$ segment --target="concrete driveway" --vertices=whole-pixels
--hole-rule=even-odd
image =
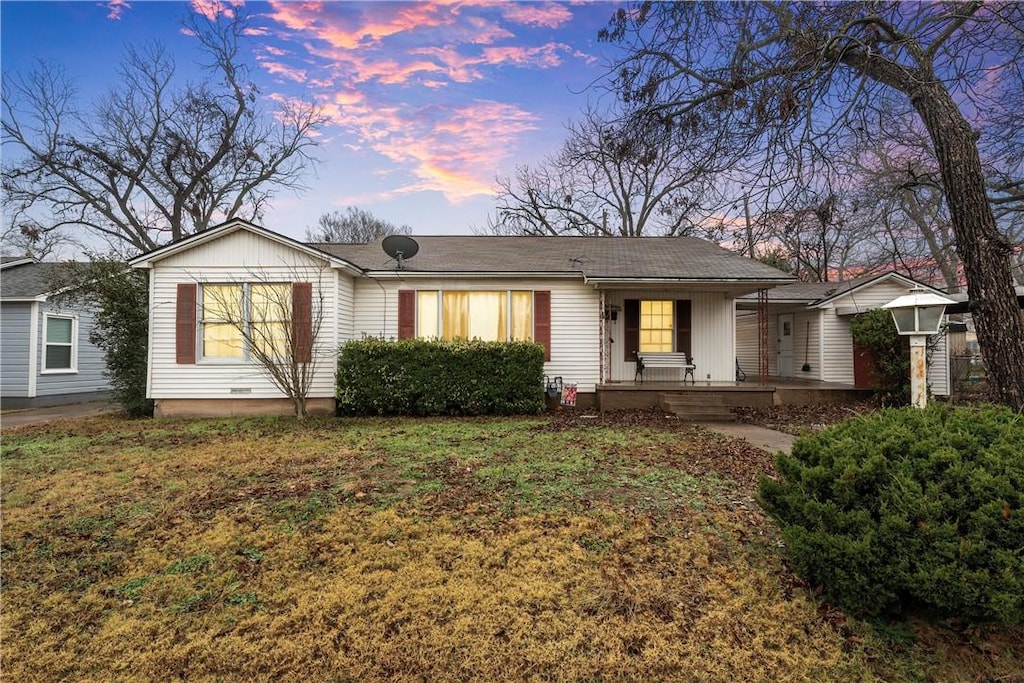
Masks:
[[[7,429],[25,425],[40,424],[71,418],[91,416],[118,412],[119,406],[113,401],[95,401],[68,405],[12,411],[7,413],[0,414],[0,429]]]

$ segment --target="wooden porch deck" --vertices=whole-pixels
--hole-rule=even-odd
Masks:
[[[597,385],[597,402],[599,410],[645,409],[660,405],[665,394],[705,395],[708,401],[726,406],[763,407],[774,405],[803,405],[825,403],[847,403],[862,400],[871,396],[873,390],[860,388],[847,384],[825,382],[795,378],[771,378],[762,386],[757,380],[741,382],[698,382],[694,384],[662,381],[634,382],[612,382]]]

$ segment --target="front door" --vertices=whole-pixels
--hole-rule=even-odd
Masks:
[[[778,363],[778,375],[781,377],[788,377],[793,376],[793,344],[794,318],[792,314],[782,314],[778,316],[778,349],[777,353]]]

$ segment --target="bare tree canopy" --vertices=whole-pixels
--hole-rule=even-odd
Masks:
[[[727,138],[717,134],[719,122],[691,117],[675,124],[660,117],[646,117],[619,112],[601,112],[589,107],[578,121],[569,124],[567,138],[559,152],[536,167],[520,166],[512,177],[498,179],[497,216],[491,223],[491,231],[506,234],[558,235],[571,234],[632,237],[689,234],[715,201],[710,195],[715,174],[737,162],[735,150],[726,149]]]
[[[1014,246],[999,232],[987,191],[978,143],[979,134],[967,119],[988,106],[1002,112],[1006,101],[1019,101],[1024,77],[1022,65],[1024,6],[1016,3],[822,3],[645,3],[617,12],[602,38],[624,42],[629,53],[615,68],[617,92],[646,112],[675,120],[714,108],[736,111],[732,135],[758,139],[773,169],[784,165],[795,188],[811,179],[812,162],[828,163],[830,153],[859,129],[871,130],[885,125],[872,105],[880,94],[899,94],[907,100],[928,131],[967,284],[979,341],[996,395],[1006,404],[1024,411],[1024,325],[1014,293],[1011,266]]]
[[[368,211],[350,205],[344,213],[337,210],[321,215],[316,228],[306,230],[306,240],[310,242],[357,243],[367,243],[384,236],[394,234],[410,235],[412,231],[411,227],[405,224],[398,226],[386,220],[377,217]]]
[[[313,160],[314,132],[324,120],[316,105],[299,101],[285,102],[271,116],[261,108],[258,88],[250,82],[239,48],[248,22],[240,13],[210,21],[195,15],[184,28],[196,37],[206,76],[201,82],[179,85],[172,57],[162,45],[150,44],[140,48],[129,47],[117,73],[119,83],[106,96],[85,110],[75,101],[75,88],[61,67],[40,61],[30,73],[3,81],[4,200],[7,223],[17,225],[39,212],[49,212],[54,220],[46,229],[85,229],[120,250],[146,251],[233,217],[258,219],[275,192],[284,189],[299,190],[301,173]]]

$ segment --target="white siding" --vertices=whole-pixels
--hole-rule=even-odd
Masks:
[[[802,311],[794,313],[793,372],[793,376],[797,378],[818,380],[822,378],[823,369],[820,356],[820,317],[817,311]],[[802,371],[805,364],[810,366],[809,372]]]
[[[864,288],[836,298],[823,307],[825,337],[824,346],[824,379],[828,381],[854,384],[853,343],[850,327],[852,315],[837,316],[837,310],[862,312],[875,309],[908,292],[907,287],[900,283],[888,279]]]
[[[927,356],[927,382],[929,391],[935,396],[946,396],[950,395],[948,336],[944,333],[928,339],[933,346],[929,347],[930,352]]]
[[[849,311],[864,312],[878,308],[894,299],[907,293],[908,288],[900,282],[887,280],[837,298],[823,309],[825,329],[825,374],[823,378],[828,381],[854,383],[853,352],[853,343],[850,325],[853,318]],[[936,395],[948,395],[949,391],[947,350],[944,335],[937,340],[932,340],[935,346],[929,358],[928,379],[929,389]],[[842,310],[846,315],[838,316],[836,310]]]
[[[545,375],[562,376],[564,383],[576,383],[580,392],[594,392],[600,379],[599,356],[601,307],[598,292],[578,281],[567,279],[535,280],[518,280],[489,278],[449,280],[445,279],[385,280],[371,280],[363,278],[355,280],[355,339],[364,336],[379,336],[389,340],[397,337],[397,292],[401,289],[430,290],[517,290],[551,291],[551,360],[545,364]]]
[[[682,299],[691,301],[691,352],[696,366],[695,379],[716,382],[732,382],[735,378],[734,328],[735,324],[734,299],[723,293],[680,290],[673,289],[657,290],[614,290],[605,292],[606,304],[619,307],[618,320],[609,323],[609,333],[614,342],[610,344],[611,376],[612,381],[632,381],[635,376],[635,362],[626,360],[624,352],[624,300],[629,299]],[[681,379],[680,371],[673,368],[659,368],[645,371],[645,379],[650,379],[671,381]]]
[[[851,317],[839,317],[833,307],[822,310],[822,321],[824,336],[823,344],[822,379],[825,381],[854,384],[853,349],[853,343],[850,328]]]
[[[178,283],[278,281],[307,281],[313,283],[314,318],[322,304],[323,316],[320,333],[314,341],[313,351],[316,358],[315,375],[309,398],[333,398],[338,314],[345,306],[341,304],[334,270],[326,263],[283,245],[245,231],[239,231],[158,262],[153,271],[152,336],[150,378],[150,397],[157,399],[203,399],[278,398],[283,395],[264,374],[257,363],[244,361],[208,361],[198,358],[196,364],[177,364],[175,357],[175,317],[176,287]],[[342,274],[338,279],[344,282],[349,276]]]
[[[338,344],[356,338],[355,327],[355,313],[354,309],[355,293],[355,286],[352,278],[345,273],[338,273],[338,297],[337,318],[338,322],[337,339]]]
[[[758,339],[758,317],[756,312],[741,311],[737,313],[736,324],[736,356],[741,368],[747,376],[748,381],[757,378],[759,370]]]

